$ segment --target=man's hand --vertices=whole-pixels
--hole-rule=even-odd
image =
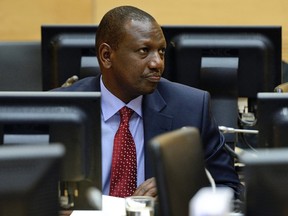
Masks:
[[[79,80],[78,76],[74,75],[73,76],[67,79],[64,84],[63,83],[61,87],[68,87],[72,85],[74,83]]]
[[[157,193],[156,180],[153,176],[152,178],[148,179],[139,186],[136,190],[132,196],[146,196],[157,197]]]

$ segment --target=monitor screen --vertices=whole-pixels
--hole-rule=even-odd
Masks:
[[[61,161],[65,153],[64,145],[56,144],[57,143],[49,145],[31,145],[9,146],[0,146],[0,210],[0,215],[3,216],[55,216],[59,215],[58,183],[60,178],[60,171]]]
[[[244,165],[244,180],[246,188],[245,211],[244,215],[248,216],[265,215],[272,215],[285,216],[288,212],[288,189],[287,185],[288,177],[288,148],[276,148],[274,149],[258,149],[256,152],[252,150],[244,151],[240,158],[241,161]]]
[[[259,132],[258,147],[261,148],[270,148],[287,147],[288,133],[287,135],[288,127],[288,93],[258,93],[257,112],[257,124]]]
[[[62,208],[67,209],[94,209],[87,201],[87,190],[91,187],[95,187],[102,191],[101,178],[102,169],[101,160],[101,121],[100,117],[101,107],[100,101],[101,97],[99,92],[0,92],[0,138],[3,145],[23,144],[32,143],[47,145],[47,144],[57,142],[61,143],[65,146],[66,152],[61,170],[60,199]]]

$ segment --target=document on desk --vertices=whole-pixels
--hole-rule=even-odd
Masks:
[[[125,207],[125,199],[123,198],[114,197],[105,195],[102,195],[102,210],[98,210],[92,211],[94,210],[81,211],[76,210],[72,212],[71,216],[126,216]]]

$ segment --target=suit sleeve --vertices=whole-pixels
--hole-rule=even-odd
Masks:
[[[214,179],[217,186],[227,186],[231,188],[235,191],[235,198],[243,200],[243,196],[244,190],[243,186],[240,182],[238,174],[235,170],[234,163],[234,159],[230,155],[224,148],[225,142],[224,136],[220,132],[212,115],[211,116],[210,100],[210,96],[207,92],[204,94],[203,107],[203,122],[201,130],[202,141],[204,146],[205,157],[206,167],[209,171]]]

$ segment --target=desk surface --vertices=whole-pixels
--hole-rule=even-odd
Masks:
[[[89,211],[91,210],[83,211],[74,210],[70,216],[108,216],[106,215],[113,216],[126,216],[125,207],[125,199],[123,198],[114,197],[103,195],[102,198],[102,210],[100,211],[101,210]],[[235,213],[231,212],[228,216],[244,216],[243,214],[239,213]]]

